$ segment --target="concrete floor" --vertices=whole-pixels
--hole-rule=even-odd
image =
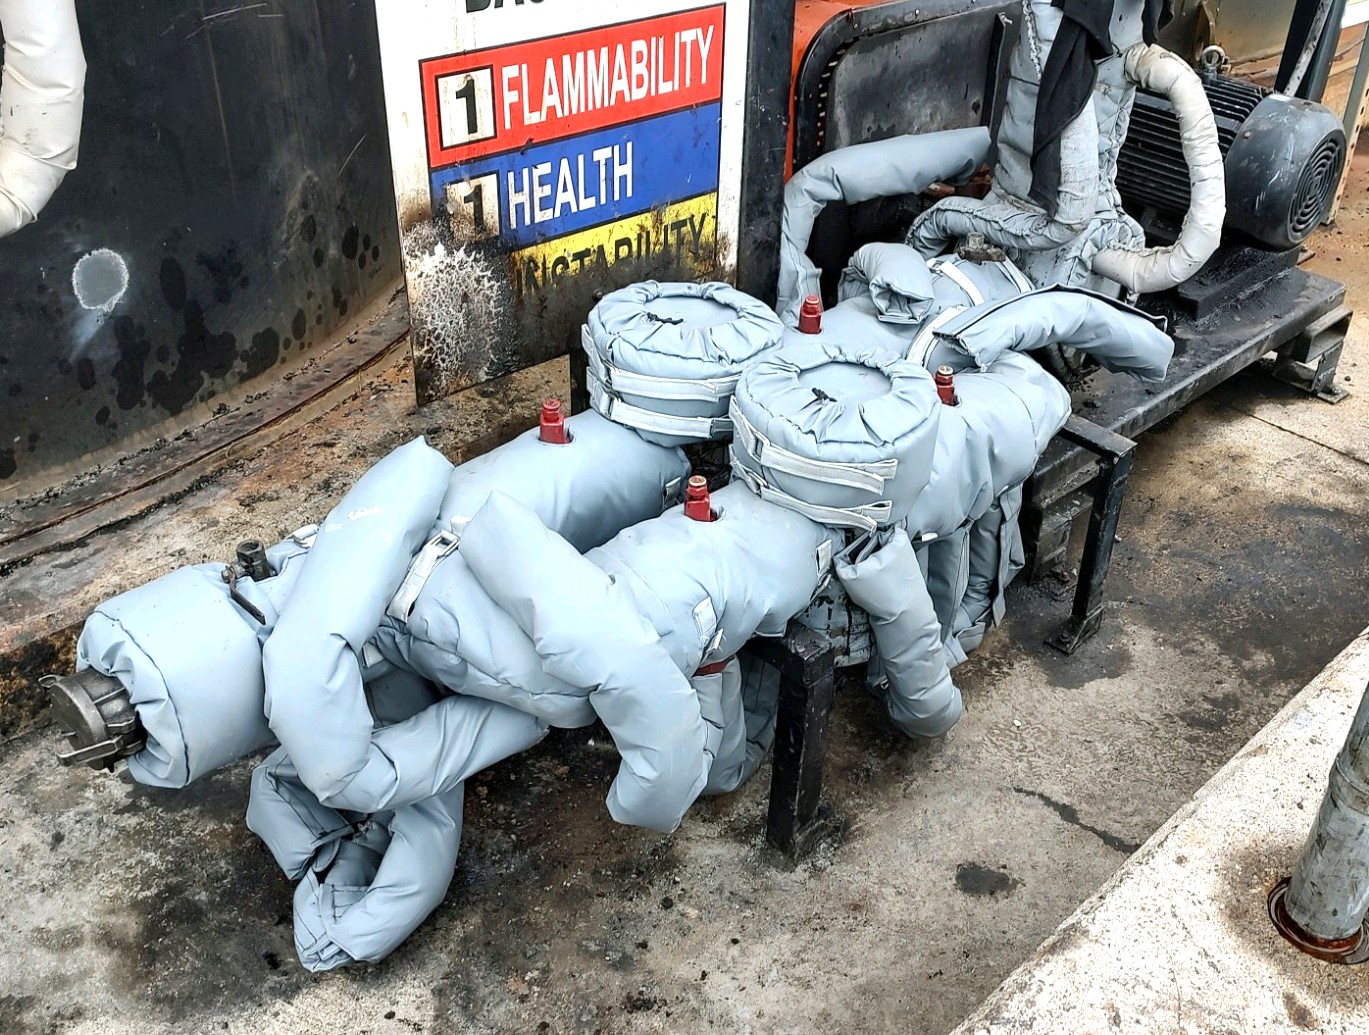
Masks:
[[[1118,871],[1110,881],[1082,905],[953,1035],[1076,1035],[1081,1032],[1145,1035],[1160,1031],[1199,1035],[1277,1035],[1300,1030],[1336,1035],[1360,1035],[1369,1023],[1369,966],[1333,966],[1292,949],[1268,919],[1270,889],[1291,872],[1326,789],[1327,775],[1369,681],[1368,632],[1351,643]]]
[[[610,745],[590,732],[564,733],[473,781],[458,879],[442,908],[386,963],[318,977],[302,972],[291,948],[290,886],[242,823],[248,766],[220,773],[183,792],[157,792],[108,775],[57,769],[51,729],[15,734],[0,754],[0,925],[10,933],[0,980],[0,1032],[576,1032],[945,1032],[953,1028],[1363,627],[1369,614],[1369,383],[1369,322],[1358,321],[1340,368],[1353,397],[1335,408],[1303,397],[1251,370],[1143,438],[1108,589],[1112,601],[1101,634],[1070,659],[1040,645],[1068,608],[1067,592],[1049,583],[1013,591],[1009,620],[957,674],[968,704],[965,719],[943,742],[913,746],[888,731],[863,692],[843,692],[834,717],[826,796],[847,827],[805,863],[790,867],[762,844],[767,769],[732,797],[700,803],[671,838],[612,825],[602,804],[616,762]],[[318,516],[383,448],[422,430],[455,455],[502,413],[527,409],[564,371],[550,367],[415,414],[407,399],[407,369],[401,363],[267,455],[240,463],[187,498],[45,565],[39,560],[0,584],[0,610],[60,623],[121,586],[227,550],[247,533],[265,536]],[[1319,235],[1311,268],[1348,282],[1352,307],[1369,297],[1369,177],[1361,164],[1337,229]],[[82,587],[54,600],[56,569]]]

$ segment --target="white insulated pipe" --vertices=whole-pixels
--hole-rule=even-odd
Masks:
[[[0,236],[5,236],[34,221],[66,175],[76,165],[82,117],[86,67],[73,0],[0,0],[0,25],[5,41],[3,74],[0,78]]]
[[[1226,212],[1224,167],[1215,120],[1200,79],[1184,60],[1158,45],[1137,44],[1124,54],[1124,74],[1141,88],[1165,95],[1170,101],[1180,124],[1181,144],[1190,176],[1191,200],[1178,240],[1171,246],[1134,251],[1118,248],[1101,249],[1092,262],[1093,271],[1135,292],[1146,293],[1168,289],[1188,279],[1206,263],[1220,243]]]

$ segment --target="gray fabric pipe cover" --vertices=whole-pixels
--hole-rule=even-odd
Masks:
[[[296,947],[302,961],[309,970],[323,970],[359,960],[379,960],[397,947],[442,900],[451,879],[459,843],[464,780],[496,762],[531,747],[542,735],[520,714],[487,702],[451,696],[409,715],[392,700],[408,727],[436,713],[465,733],[460,744],[452,737],[426,739],[443,743],[444,757],[434,761],[432,771],[412,773],[411,784],[427,783],[429,793],[416,792],[408,804],[367,817],[322,805],[303,783],[283,748],[276,750],[253,774],[247,820],[291,879],[303,881],[295,896]],[[382,745],[421,769],[422,757],[383,739],[393,726],[376,734]],[[413,707],[422,707],[424,700],[415,694],[408,699]]]
[[[971,549],[971,528],[997,505],[1001,498],[1028,478],[1051,439],[1065,423],[1071,411],[1070,396],[1063,386],[1029,357],[1009,352],[997,359],[988,371],[958,373],[954,382],[960,405],[947,408],[941,419],[932,478],[908,514],[906,528],[914,543],[934,539],[926,544],[927,584],[946,637],[956,630],[957,616],[973,578],[987,601],[990,586],[1001,584],[997,548],[976,541],[976,551]],[[1016,534],[1015,525],[1000,531],[1005,538]],[[972,601],[982,611],[988,603]]]
[[[673,830],[719,760],[719,789],[753,769],[757,749],[748,746],[748,763],[739,773],[722,745],[738,743],[727,727],[737,717],[734,706],[710,707],[710,719],[723,722],[722,730],[705,722],[698,693],[683,674],[730,656],[754,635],[782,635],[789,618],[807,605],[823,576],[822,547],[830,552],[834,532],[756,497],[743,486],[731,485],[712,495],[716,522],[693,522],[678,508],[629,529],[581,558],[545,529],[538,530],[526,510],[496,496],[468,527],[461,552],[498,604],[510,612],[533,639],[550,672],[568,683],[594,688],[588,698],[613,735],[624,760],[609,796],[610,812],[617,821]],[[762,733],[770,718],[745,709],[748,745]],[[521,556],[510,558],[514,543],[520,544]]]
[[[566,419],[573,440],[564,446],[540,442],[535,430],[455,469],[441,508],[440,527],[463,527],[494,490],[505,494],[530,508],[540,520],[581,551],[601,543],[623,528],[660,514],[667,497],[674,496],[690,468],[681,451],[647,442],[641,435],[589,411]],[[383,620],[374,642],[387,659],[414,670],[452,690],[508,704],[558,727],[578,727],[596,719],[583,688],[571,686],[546,671],[530,640],[510,615],[491,601],[459,551],[440,561],[423,587],[406,622]]]
[[[876,534],[853,559],[836,561],[836,574],[852,601],[868,612],[888,690],[884,702],[895,725],[908,736],[933,737],[946,733],[962,715],[961,694],[953,683],[941,649],[943,632],[910,542],[902,533]]]
[[[607,294],[590,312],[581,339],[589,360],[591,403],[605,417],[636,428],[643,437],[666,446],[726,437],[727,425],[716,420],[725,416],[736,377],[747,362],[779,343],[783,327],[772,310],[756,299],[724,283],[660,283],[647,280]]]
[[[367,472],[328,515],[303,566],[288,607],[264,648],[265,710],[271,728],[298,769],[304,783],[326,804],[369,764],[385,764],[371,744],[372,719],[365,699],[357,654],[374,631],[434,522],[453,466],[420,438],[393,451]],[[356,807],[368,810],[376,806],[360,802]]]
[[[921,324],[890,321],[882,318],[870,294],[851,294],[837,305],[823,312],[821,331],[814,337],[819,340],[841,342],[857,342],[881,349],[897,356],[906,356],[922,329]]]
[[[832,201],[856,202],[899,194],[919,194],[936,182],[964,183],[984,164],[991,144],[987,128],[978,127],[915,135],[906,135],[842,148],[819,157],[795,172],[786,186],[781,231],[777,312],[785,326],[797,328],[799,306],[805,296],[820,294],[820,273],[806,254],[814,223],[825,206]]]
[[[534,514],[510,498],[495,492],[468,524],[460,552],[496,603],[510,613],[534,642],[549,671],[572,684],[591,687],[590,702],[612,734],[623,760],[607,799],[614,820],[668,832],[675,829],[706,781],[705,730],[696,693],[660,642],[656,632],[617,583],[539,522]]]
[[[1034,144],[1036,108],[1041,76],[1064,14],[1048,0],[1029,0],[1010,60],[1003,112],[994,140],[996,156],[991,190],[984,200],[960,197],[944,199],[922,213],[910,229],[907,242],[929,257],[939,254],[955,241],[975,232],[984,234],[989,242],[1020,253],[1057,248],[1080,236],[1094,213],[1099,186],[1098,157],[1098,118],[1092,97],[1082,112],[1065,129],[1061,137],[1061,171],[1056,214],[1053,219],[1028,199],[1032,180],[1030,163]]]
[[[952,622],[952,631],[966,652],[978,647],[989,625],[999,623],[1005,612],[1004,592],[1026,561],[1018,522],[1022,503],[1022,489],[1020,485],[1003,493],[989,510],[971,525],[967,534],[968,577],[965,591]]]
[[[444,899],[453,876],[459,848],[463,809],[464,785],[444,794],[372,819],[366,836],[343,842],[327,869],[310,869],[295,890],[293,906],[296,951],[302,964],[310,971],[325,971],[356,961],[376,962],[391,954]]]
[[[267,552],[279,574],[259,585],[248,579],[239,580],[239,590],[267,615],[264,627],[232,601],[222,577],[223,564],[207,564],[183,568],[103,603],[88,617],[77,645],[77,670],[89,667],[121,680],[148,735],[147,747],[129,759],[129,771],[137,782],[151,786],[178,788],[274,741],[262,710],[264,691],[260,644],[276,622],[280,607],[302,566],[303,546],[288,540]]]
[[[933,313],[935,298],[935,287],[931,270],[923,256],[909,246],[895,243],[873,242],[862,246],[854,253],[842,273],[838,287],[839,304],[863,295],[868,295],[879,319],[885,322],[905,324],[920,324]]]
[[[439,527],[456,528],[475,513],[493,491],[502,492],[533,510],[547,527],[555,530],[582,552],[604,542],[625,527],[658,515],[689,473],[689,464],[680,450],[647,441],[636,431],[612,422],[592,410],[570,416],[565,422],[572,441],[563,445],[541,442],[536,428],[455,468],[439,510]]]
[[[837,291],[840,302],[861,295],[869,295],[880,321],[917,325],[952,306],[970,306],[1017,296],[1033,287],[1030,281],[1008,261],[976,262],[953,255],[928,260],[908,245],[896,243],[870,243],[858,249],[843,272]]]
[[[900,521],[926,486],[931,472],[941,407],[929,372],[873,346],[850,344],[792,332],[782,347],[753,363],[743,375],[734,398],[735,409],[762,439],[753,442],[738,428],[731,449],[734,462],[772,488],[805,504],[844,509],[876,506],[887,500],[891,506],[884,524]],[[823,465],[886,465],[887,473],[877,485],[855,478],[843,485],[841,474],[801,473],[798,466],[782,462],[779,453],[765,453],[771,447]]]
[[[969,309],[937,328],[935,335],[970,357],[982,369],[1009,349],[1026,352],[1052,344],[1064,345],[1089,354],[1110,371],[1129,374],[1149,383],[1164,380],[1175,344],[1165,331],[1165,321],[1113,299],[1082,288],[1056,287]]]
[[[842,533],[759,498],[744,485],[734,482],[711,494],[711,504],[719,519],[706,523],[687,518],[678,506],[657,519],[632,527],[585,557],[621,584],[649,619],[682,672],[735,655],[754,636],[783,636],[790,618],[806,607],[829,573],[830,554],[842,543]]]
[[[390,661],[419,673],[451,691],[505,704],[556,727],[573,728],[591,724],[596,719],[584,688],[567,683],[546,670],[537,651],[513,617],[495,603],[471,571],[460,550],[436,565],[406,622],[385,618],[372,641]]]

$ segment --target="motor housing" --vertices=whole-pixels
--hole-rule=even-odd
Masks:
[[[1346,140],[1339,118],[1322,104],[1276,93],[1237,79],[1206,71],[1201,77],[1217,123],[1219,144],[1224,157],[1227,200],[1226,228],[1280,251],[1300,244],[1327,217],[1346,159]],[[1152,215],[1177,224],[1189,207],[1190,193],[1188,175],[1180,144],[1179,122],[1166,97],[1138,90],[1129,129],[1118,158],[1117,185],[1127,210],[1144,224],[1155,222]]]

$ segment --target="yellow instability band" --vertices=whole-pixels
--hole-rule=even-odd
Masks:
[[[668,204],[643,214],[550,240],[515,252],[510,257],[510,272],[515,284],[523,293],[545,289],[596,266],[606,267],[622,261],[651,259],[663,253],[672,253],[692,266],[710,269],[715,260],[717,243],[717,196],[715,192],[684,201]]]

